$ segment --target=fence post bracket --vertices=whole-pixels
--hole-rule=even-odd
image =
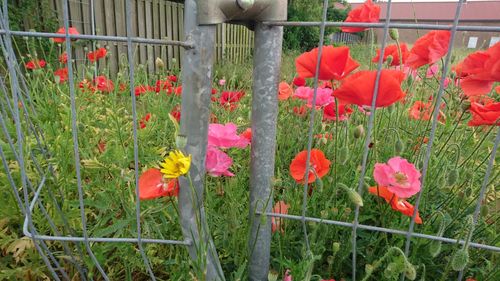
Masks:
[[[248,26],[254,26],[255,22],[274,21],[286,21],[287,17],[287,0],[205,0],[198,3],[198,24],[203,25],[209,25],[218,24],[226,22],[244,24]]]

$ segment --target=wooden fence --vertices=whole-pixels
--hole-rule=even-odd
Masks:
[[[184,40],[183,24],[184,4],[163,0],[132,0],[132,27],[134,36],[146,38],[180,40]],[[68,0],[70,25],[77,28],[81,34],[90,34],[120,36],[126,36],[125,0]],[[253,32],[243,26],[228,24],[217,25],[215,62],[229,61],[236,63],[242,62],[252,54],[254,38]],[[136,44],[135,52],[136,56],[136,63],[144,65],[151,74],[155,69],[155,58],[160,57],[169,69],[179,67],[182,61],[183,48],[176,46],[165,46],[141,44]],[[126,43],[106,42],[100,42],[101,46],[107,45],[111,53],[108,65],[112,73],[116,73],[121,61],[125,61],[121,57],[126,55]],[[63,26],[62,0],[38,0],[40,9],[50,9],[60,26]],[[76,49],[76,57],[84,59],[83,47]],[[25,25],[25,29],[31,28]]]

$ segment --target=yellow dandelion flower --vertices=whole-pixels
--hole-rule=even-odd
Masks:
[[[191,162],[191,155],[186,156],[179,150],[173,150],[169,154],[160,165],[161,165],[162,169],[160,170],[163,174],[165,178],[169,179],[178,178],[179,176],[187,174],[189,170]]]

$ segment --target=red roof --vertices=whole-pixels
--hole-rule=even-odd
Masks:
[[[392,2],[391,20],[420,20],[431,20],[452,21],[454,18],[458,1],[456,2]],[[460,20],[467,21],[500,21],[500,1],[470,1],[464,3],[462,6]],[[386,17],[387,2],[375,3],[381,7],[381,19],[385,19]],[[362,4],[360,3],[351,3],[352,9]]]

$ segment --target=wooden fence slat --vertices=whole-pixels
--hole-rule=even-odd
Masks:
[[[173,38],[173,30],[172,17],[173,19],[172,13],[172,9],[173,3],[171,2],[167,2],[165,7],[166,9],[166,18],[167,38],[170,40],[174,39]],[[174,57],[174,53],[173,46],[169,45],[167,47],[167,54],[168,58],[167,62],[168,66],[169,69],[173,68],[172,58]]]
[[[146,27],[146,38],[150,39],[153,38],[153,24],[151,20],[152,18],[152,1],[150,0],[146,0],[145,3],[145,20],[144,24]],[[147,61],[146,61],[148,69],[148,73],[154,73],[154,51],[153,46],[148,44],[147,46],[146,44],[147,54]]]
[[[116,22],[116,35],[119,36],[126,36],[126,24],[125,5],[124,1],[119,0],[114,3]],[[117,52],[114,58],[118,64],[116,65],[120,65],[121,59],[119,59],[123,56],[127,57],[127,52],[126,43],[121,42],[117,44]]]
[[[184,31],[184,5],[178,4],[178,29],[179,31],[178,40],[184,41],[185,40]],[[178,47],[179,48],[178,67],[179,69],[183,60],[184,52],[184,48]]]
[[[146,35],[145,16],[145,0],[137,0],[137,19],[138,37],[146,38]],[[138,44],[139,51],[140,55],[139,60],[139,64],[145,65],[147,63],[147,59],[146,46],[143,44]]]
[[[116,31],[115,27],[116,25],[114,13],[114,0],[104,0],[104,7],[106,27],[106,35],[110,35],[114,36],[116,35]],[[108,60],[108,65],[110,73],[117,73],[118,66],[118,62],[117,58],[118,54],[117,42],[99,42],[100,47],[105,47],[106,43],[111,53]]]
[[[172,40],[177,40],[179,39],[178,34],[179,30],[178,29],[178,7],[177,3],[173,3],[172,6],[172,28],[173,26],[172,32],[172,36],[173,36]],[[174,66],[176,68],[178,68],[179,58],[179,48],[178,46],[174,46],[173,48],[174,52],[174,57],[176,60],[176,62]]]
[[[153,0],[152,5],[152,10],[153,30],[153,38],[156,39],[160,39],[159,17],[159,0]],[[158,56],[159,58],[160,56],[160,46],[156,44],[153,48],[153,59],[152,57],[153,64]],[[156,67],[156,63],[154,65],[155,73],[159,71]]]
[[[160,33],[159,38],[164,40],[167,35],[167,31],[166,30],[167,26],[166,18],[165,1],[159,1],[159,8],[158,6],[159,12],[159,25]],[[166,46],[162,45],[160,48],[160,57],[164,62],[166,66],[167,60],[167,50]]]

